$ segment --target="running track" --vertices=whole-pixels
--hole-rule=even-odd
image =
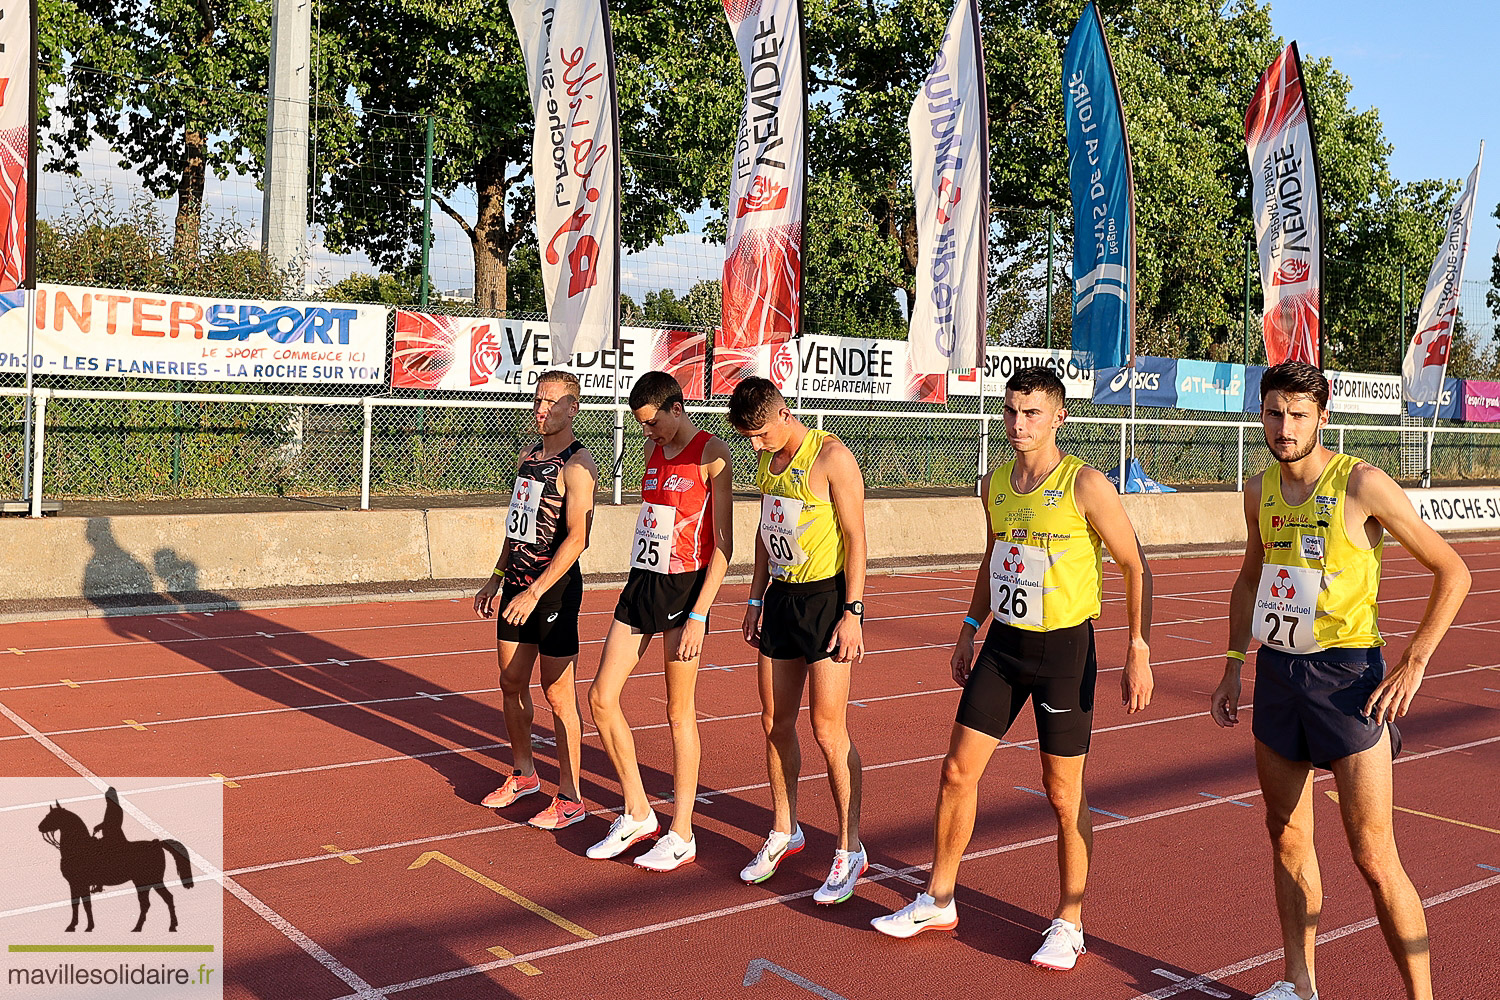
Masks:
[[[1045,973],[1026,964],[1056,900],[1053,824],[1040,782],[1029,711],[989,765],[975,837],[960,876],[960,928],[893,942],[869,929],[868,919],[909,901],[930,860],[931,807],[957,695],[947,669],[948,647],[969,594],[970,573],[938,572],[872,577],[867,599],[869,657],[856,669],[850,727],[865,762],[864,840],[874,866],[853,900],[829,910],[809,900],[830,863],[832,814],[820,755],[804,724],[801,811],[809,847],[764,886],[742,886],[736,876],[770,826],[752,653],[737,635],[744,586],[725,587],[697,688],[704,753],[698,863],[667,876],[582,857],[619,804],[618,787],[594,732],[585,724],[584,791],[594,817],[556,835],[523,825],[545,800],[535,795],[498,814],[474,804],[507,774],[491,630],[460,600],[0,625],[0,747],[11,775],[225,775],[227,998],[745,997],[933,997],[1246,998],[1278,977],[1280,956],[1248,722],[1253,656],[1240,728],[1220,732],[1206,716],[1207,697],[1221,673],[1226,593],[1237,559],[1206,557],[1156,561],[1155,701],[1147,712],[1128,718],[1117,700],[1123,617],[1120,578],[1108,574],[1099,637],[1101,672],[1088,786],[1097,840],[1085,917],[1089,951],[1072,974]],[[1407,750],[1396,766],[1397,833],[1407,868],[1428,906],[1439,997],[1499,997],[1500,942],[1490,929],[1500,903],[1500,733],[1500,545],[1464,543],[1475,589],[1403,725]],[[1325,998],[1401,996],[1324,778],[1314,788],[1325,892],[1319,972]],[[671,754],[657,644],[625,690],[648,792],[669,792]],[[1390,549],[1381,600],[1392,658],[1422,612],[1429,578],[1408,555]],[[580,695],[593,673],[615,593],[586,593]],[[556,781],[551,746],[537,746],[543,782]],[[538,692],[537,736],[550,737],[550,717]]]

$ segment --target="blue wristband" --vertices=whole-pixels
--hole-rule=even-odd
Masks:
[[[699,613],[690,611],[687,616],[689,618],[706,624],[708,620],[707,616]]]
[[[763,606],[763,600],[759,599],[751,598],[747,600],[747,605],[751,607],[759,607]]]
[[[982,623],[967,615],[963,620],[964,624],[971,626],[977,630],[981,627]]]

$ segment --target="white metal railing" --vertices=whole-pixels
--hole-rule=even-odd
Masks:
[[[360,475],[360,510],[370,507],[372,459],[372,430],[375,409],[420,407],[443,409],[530,410],[532,403],[522,400],[419,399],[384,396],[344,396],[171,392],[37,388],[30,391],[34,432],[31,453],[27,458],[30,517],[42,516],[47,405],[50,399],[71,399],[200,403],[271,404],[359,408],[362,412]],[[992,422],[1004,420],[1001,414],[937,411],[866,410],[800,407],[797,414],[822,429],[828,417],[847,418],[900,419],[977,424],[975,481],[987,474]],[[1234,429],[1237,438],[1236,489],[1244,488],[1247,431],[1260,432],[1258,421],[1183,419],[1136,421],[1161,426]],[[628,404],[621,402],[584,402],[581,410],[613,413],[613,502],[619,504],[623,493],[624,430]],[[1123,470],[1128,459],[1133,426],[1129,417],[1069,416],[1070,423],[1118,426],[1120,466]],[[1347,432],[1391,436],[1399,447],[1402,434],[1412,434],[1413,428],[1396,425],[1364,425],[1330,424],[1326,430],[1337,434],[1338,450],[1343,450]],[[1500,427],[1437,427],[1439,435],[1500,436]],[[693,413],[721,415],[723,408],[694,404],[686,408]],[[0,387],[0,397],[25,397],[28,391],[18,387]],[[1119,486],[1122,493],[1126,486],[1123,471]]]

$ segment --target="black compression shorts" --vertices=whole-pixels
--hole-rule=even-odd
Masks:
[[[1089,750],[1097,668],[1092,620],[1079,625],[1046,631],[1033,631],[994,621],[972,668],[959,704],[956,721],[964,726],[1002,740],[1028,699],[1032,699],[1041,753],[1068,758],[1085,754]]]

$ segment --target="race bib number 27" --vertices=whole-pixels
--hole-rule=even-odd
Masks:
[[[996,620],[1010,624],[1040,627],[1043,623],[1043,578],[1048,564],[1047,551],[1040,547],[997,540],[992,552],[990,563],[990,586],[991,608]]]
[[[1322,581],[1322,572],[1320,568],[1264,565],[1256,594],[1253,622],[1253,636],[1264,644],[1292,653],[1312,653],[1321,649],[1314,636],[1317,601]]]
[[[528,544],[537,544],[536,520],[542,496],[544,484],[540,481],[524,477],[517,477],[506,521],[506,537],[512,540]]]
[[[638,517],[632,548],[631,567],[666,575],[669,570],[673,530],[677,511],[672,506],[652,503],[642,503]]]

